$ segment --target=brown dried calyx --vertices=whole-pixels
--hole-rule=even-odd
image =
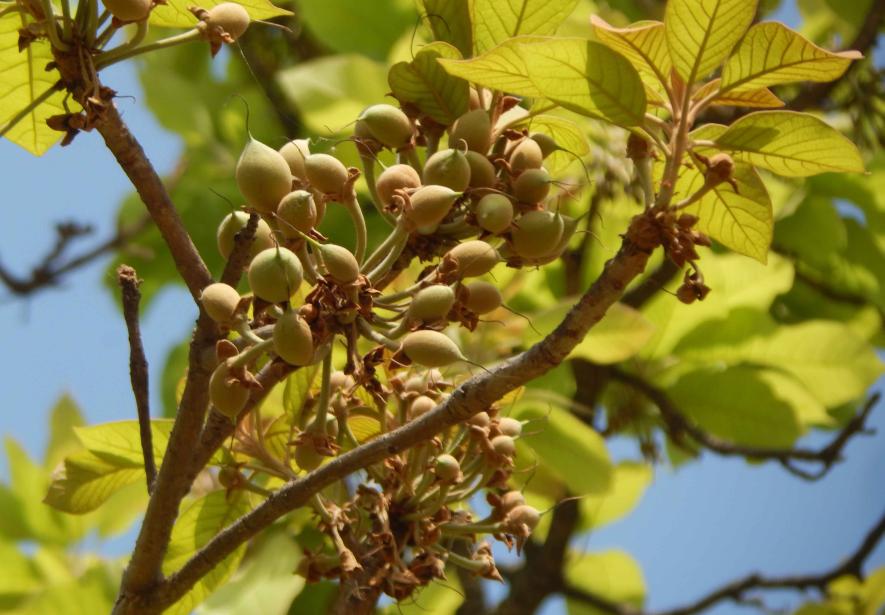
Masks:
[[[704,282],[704,278],[699,269],[695,266],[693,271],[686,271],[684,277],[683,282],[676,293],[677,298],[682,302],[686,304],[690,304],[698,300],[704,300],[711,290]]]

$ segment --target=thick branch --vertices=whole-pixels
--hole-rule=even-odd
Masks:
[[[841,563],[826,571],[816,574],[784,576],[766,576],[756,573],[747,576],[724,585],[705,596],[687,605],[672,609],[650,613],[639,610],[627,605],[617,604],[572,586],[566,586],[562,592],[569,598],[583,601],[613,615],[692,615],[710,608],[725,600],[729,600],[737,602],[745,600],[747,593],[756,590],[779,590],[786,589],[805,590],[813,588],[825,593],[828,584],[835,579],[844,575],[862,576],[863,565],[885,533],[885,513],[863,538],[856,550]]]
[[[665,392],[640,377],[616,368],[610,368],[609,373],[610,377],[636,390],[655,404],[658,408],[669,436],[678,446],[686,435],[699,445],[717,454],[725,456],[736,456],[760,460],[774,460],[780,463],[789,471],[805,479],[816,480],[825,475],[842,457],[842,451],[852,437],[865,431],[866,420],[879,398],[879,394],[873,395],[862,408],[828,445],[818,450],[803,448],[771,448],[737,444],[723,440],[706,432],[689,421]],[[811,473],[795,465],[796,462],[819,464],[820,468],[817,472]]]
[[[52,248],[37,265],[33,267],[28,277],[15,276],[0,263],[0,281],[16,296],[27,296],[44,289],[58,285],[63,275],[89,264],[112,251],[119,249],[144,230],[150,222],[150,217],[146,216],[134,224],[121,228],[111,237],[79,255],[63,262],[59,262],[69,247],[76,239],[91,233],[92,228],[72,223],[64,223],[56,226],[56,241]]]
[[[594,324],[600,321],[610,306],[620,298],[626,286],[643,271],[654,244],[637,245],[630,238],[636,234],[628,232],[619,252],[607,265],[600,277],[576,304],[560,324],[551,334],[528,350],[473,378],[463,384],[437,408],[414,421],[343,454],[303,477],[288,483],[254,510],[221,532],[176,573],[147,591],[128,593],[119,600],[115,613],[156,613],[173,603],[232,551],[283,515],[303,505],[317,491],[358,470],[432,437],[441,431],[487,408],[507,393],[550,370],[561,362]],[[641,226],[648,221],[638,218],[633,222]]]
[[[149,376],[148,365],[141,338],[139,319],[139,306],[141,295],[139,288],[141,281],[132,267],[121,265],[117,270],[118,281],[122,290],[122,301],[124,317],[127,327],[130,349],[130,373],[132,389],[135,397],[148,494],[152,493],[156,472],[152,441],[148,381]]]

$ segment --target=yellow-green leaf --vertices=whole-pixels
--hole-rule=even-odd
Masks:
[[[119,490],[138,481],[144,481],[144,470],[142,465],[118,459],[104,459],[88,451],[81,451],[65,459],[63,471],[54,476],[43,501],[55,509],[72,514],[82,514],[95,510]]]
[[[583,358],[599,364],[611,364],[623,361],[637,354],[653,336],[655,328],[640,312],[622,303],[617,303],[611,306],[603,318],[572,351],[571,357]]]
[[[786,26],[775,22],[757,24],[750,29],[724,67],[722,77],[722,91],[734,93],[750,91],[773,85],[804,81],[825,82],[837,79],[846,71],[852,61],[863,57],[858,51],[831,52],[817,46]]]
[[[483,53],[513,37],[521,35],[551,35],[575,8],[578,0],[472,0],[473,41],[477,54]]]
[[[574,122],[562,117],[550,115],[537,115],[518,123],[514,127],[527,129],[532,133],[543,133],[553,138],[560,150],[556,151],[545,159],[544,166],[554,176],[575,162],[575,158],[583,158],[589,151],[589,143],[583,128]]]
[[[669,0],[666,7],[665,18],[666,39],[675,69],[685,82],[690,86],[708,75],[725,61],[732,49],[746,32],[753,20],[758,0]]]
[[[74,429],[78,439],[87,450],[104,459],[112,459],[143,465],[143,455],[141,445],[139,423],[134,420],[126,420],[106,423],[85,427],[78,427]],[[151,421],[152,442],[155,459],[159,462],[164,455],[173,423],[172,419],[157,419]]]
[[[438,59],[462,59],[459,50],[446,42],[436,42],[422,48],[411,62],[400,62],[391,67],[388,76],[388,82],[395,97],[400,101],[414,104],[419,110],[441,124],[450,125],[461,115],[467,111],[469,98],[469,84],[464,80],[450,74],[439,64]]]
[[[155,7],[149,19],[150,25],[177,28],[191,28],[197,23],[197,19],[187,8],[196,5],[188,0],[169,0]],[[253,20],[265,20],[284,15],[292,15],[292,12],[275,6],[268,0],[235,0],[245,8]],[[208,9],[228,0],[203,0],[197,4],[202,8]]]
[[[777,108],[782,107],[786,104],[767,88],[763,87],[758,89],[737,92],[731,91],[724,93],[718,91],[710,104],[714,106],[734,106],[756,108]],[[695,91],[692,97],[694,101],[702,100],[720,88],[721,80],[717,78],[706,83]]]
[[[644,120],[646,105],[645,89],[637,71],[627,59],[602,44],[581,39],[558,39],[548,42],[522,45],[526,69],[533,84],[544,97],[576,113],[607,120],[617,125],[625,127],[640,125]]]
[[[23,13],[12,11],[0,17],[0,75],[0,132],[4,132],[3,136],[35,155],[41,155],[60,139],[63,133],[50,129],[45,122],[50,116],[66,112],[62,104],[65,92],[52,90],[60,76],[57,70],[46,71],[47,66],[53,59],[50,44],[44,39],[33,40],[20,52],[18,47],[19,41],[19,29],[28,25]],[[12,126],[12,121],[31,104],[36,105]],[[79,106],[71,102],[71,111],[77,111]]]
[[[452,60],[440,59],[439,61],[448,73],[485,87],[528,97],[541,97],[541,93],[529,77],[522,50],[522,46],[529,43],[538,43],[555,40],[541,37],[522,37],[509,40],[480,56],[467,60]]]
[[[240,490],[229,497],[225,490],[212,492],[194,501],[186,507],[175,523],[162,567],[163,574],[168,575],[178,570],[201,548],[225,528],[252,509],[252,504],[249,494]],[[239,547],[193,586],[189,592],[171,607],[164,612],[165,615],[187,615],[234,572],[246,549],[245,543]]]
[[[421,0],[424,8],[423,15],[433,34],[435,40],[448,42],[458,49],[464,57],[470,57],[473,53],[472,30],[470,14],[470,7],[468,2],[451,2],[451,0]]]
[[[598,16],[592,15],[591,21],[596,37],[604,44],[628,59],[638,71],[651,101],[662,102],[667,100],[666,89],[672,67],[672,63],[666,41],[664,23],[654,21],[640,22],[625,28],[615,28]]]
[[[646,588],[642,570],[636,561],[628,553],[618,550],[609,550],[593,553],[572,553],[566,562],[564,574],[568,584],[572,586],[616,604],[622,604],[638,608],[642,606],[646,593]],[[567,600],[568,611],[569,615],[599,615],[604,612],[577,600]]]
[[[827,172],[864,172],[864,165],[857,147],[848,139],[821,120],[809,114],[785,111],[761,111],[744,116],[736,121],[716,139],[716,146],[734,152],[735,159],[744,161],[787,177],[805,177]]]
[[[632,511],[639,502],[646,489],[652,482],[654,473],[651,465],[644,463],[627,461],[615,466],[610,490],[605,494],[584,497],[580,500],[581,518],[580,528],[584,530],[597,529],[624,517]]]
[[[74,429],[83,425],[84,421],[78,406],[70,395],[64,394],[57,401],[51,413],[49,442],[44,455],[44,466],[50,471],[69,454],[79,449],[80,444],[75,434]]]

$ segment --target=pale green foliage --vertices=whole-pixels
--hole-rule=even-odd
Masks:
[[[646,592],[645,582],[639,565],[628,553],[616,550],[598,552],[572,553],[565,568],[566,579],[575,586],[611,601],[641,608],[644,601]],[[592,607],[569,600],[568,605],[569,615],[598,615],[600,611]]]
[[[398,100],[413,103],[422,111],[441,124],[449,125],[468,110],[468,82],[453,77],[444,70],[438,61],[443,58],[450,59],[461,59],[461,54],[457,48],[443,42],[436,42],[422,48],[411,62],[400,62],[390,68],[388,80],[391,90]]]

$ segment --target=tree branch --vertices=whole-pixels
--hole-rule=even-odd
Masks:
[[[866,420],[881,396],[877,393],[871,396],[861,409],[836,436],[827,446],[817,450],[802,448],[788,448],[784,449],[761,447],[737,444],[723,440],[704,431],[690,422],[665,392],[640,377],[614,367],[608,371],[611,378],[632,388],[654,403],[660,412],[666,430],[671,439],[678,445],[683,444],[683,438],[686,434],[697,444],[717,454],[724,456],[738,456],[752,459],[777,461],[790,472],[806,480],[816,480],[824,476],[842,457],[842,451],[851,438],[860,433],[864,433]],[[817,472],[811,473],[796,465],[796,462],[819,464],[820,468]]]
[[[17,276],[0,264],[0,280],[13,294],[21,297],[30,295],[44,289],[58,285],[62,276],[88,264],[110,252],[121,248],[130,240],[145,230],[150,222],[150,217],[146,216],[137,222],[129,226],[119,228],[114,235],[81,254],[62,263],[58,263],[74,241],[92,232],[92,227],[71,222],[57,224],[56,229],[56,240],[52,248],[31,271],[28,277]]]
[[[827,584],[835,579],[844,575],[852,575],[862,579],[862,567],[885,533],[885,513],[863,538],[855,551],[839,564],[821,573],[815,574],[784,576],[765,576],[755,573],[726,584],[703,597],[685,606],[657,612],[646,612],[627,605],[615,603],[593,594],[572,586],[564,586],[563,593],[567,597],[585,602],[614,615],[692,615],[708,609],[725,600],[738,602],[746,600],[748,592],[755,590],[769,590],[786,589],[805,590],[813,588],[825,593]]]
[[[145,615],[158,612],[172,604],[228,554],[279,518],[305,503],[317,491],[358,470],[423,441],[489,407],[508,392],[545,373],[563,361],[570,351],[604,315],[610,306],[620,298],[626,286],[643,271],[657,240],[648,240],[641,230],[648,227],[649,220],[638,215],[633,221],[616,256],[608,262],[600,277],[575,305],[552,333],[526,351],[469,380],[456,389],[451,396],[429,413],[395,430],[386,433],[334,459],[302,477],[286,484],[255,509],[218,534],[196,554],[177,572],[164,581],[153,584],[148,591],[128,592],[120,596],[115,611],[118,615],[134,613]]]
[[[135,397],[148,494],[152,493],[156,472],[152,441],[148,381],[149,374],[147,361],[142,343],[139,322],[139,306],[141,295],[139,288],[141,281],[132,267],[121,265],[117,270],[118,281],[122,290],[122,301],[124,317],[127,327],[130,349],[130,369],[131,385]]]

